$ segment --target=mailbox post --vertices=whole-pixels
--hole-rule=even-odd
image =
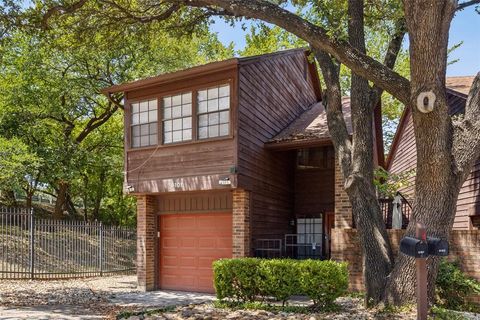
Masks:
[[[404,254],[415,258],[417,283],[416,289],[417,297],[417,320],[426,320],[428,315],[428,304],[427,267],[426,260],[429,255],[440,256],[447,256],[449,252],[449,247],[448,242],[437,238],[427,237],[425,226],[421,223],[417,223],[416,228],[416,233],[415,238],[411,237],[403,237],[400,243],[400,251]]]
[[[427,268],[426,261],[428,254],[428,244],[427,247],[427,252],[425,257],[416,258],[416,265],[417,287],[417,320],[427,320],[428,312],[428,303]],[[420,239],[423,243],[427,244],[426,227],[422,224],[417,222],[416,229],[416,235],[417,239]]]

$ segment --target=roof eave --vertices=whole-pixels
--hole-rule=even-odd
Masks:
[[[126,92],[141,89],[177,81],[201,75],[204,75],[219,72],[235,68],[238,64],[238,59],[236,58],[226,60],[207,64],[194,67],[184,70],[169,73],[153,77],[108,87],[101,90],[102,93],[107,95],[119,92]]]

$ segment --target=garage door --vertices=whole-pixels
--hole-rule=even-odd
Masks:
[[[220,258],[228,258],[232,256],[232,213],[214,213],[186,214],[175,214],[161,215],[159,220],[160,238],[159,254],[160,260],[160,289],[202,292],[214,292],[213,285],[213,279],[212,262]]]

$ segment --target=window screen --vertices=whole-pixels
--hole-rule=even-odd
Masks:
[[[131,104],[131,144],[132,148],[149,146],[157,144],[158,133],[157,130],[157,120],[158,110],[156,98],[151,100],[143,101]]]
[[[192,92],[188,92],[163,98],[163,142],[166,144],[191,140],[192,138]]]
[[[230,89],[229,85],[222,85],[203,90],[199,90],[197,95],[198,105],[198,139],[204,139],[225,136],[229,135],[230,131]]]

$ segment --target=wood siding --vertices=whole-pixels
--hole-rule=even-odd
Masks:
[[[321,213],[334,212],[335,190],[334,182],[335,178],[335,161],[333,147],[325,147],[324,149],[327,153],[328,157],[324,168],[306,169],[297,169],[295,172],[295,213],[296,217],[318,217]]]
[[[127,98],[125,114],[125,164],[127,185],[132,186],[134,194],[225,189],[231,189],[236,187],[236,177],[234,170],[236,163],[236,138],[235,133],[237,100],[237,72],[235,68],[221,72],[211,73],[194,78],[147,88],[127,93]],[[230,83],[230,94],[231,98],[230,117],[231,134],[225,137],[196,141],[183,142],[172,144],[155,146],[144,148],[130,148],[130,117],[129,102],[150,98],[158,98],[175,93],[204,88],[224,83]],[[161,105],[159,102],[158,141],[162,141],[161,132]],[[230,185],[220,184],[220,180],[230,179]],[[193,131],[195,135],[196,117],[194,112],[193,117]],[[196,104],[196,98],[194,95],[193,100],[194,109]]]
[[[251,221],[253,239],[262,238],[283,238],[284,234],[292,231],[289,221],[294,217],[294,174],[295,152],[281,152],[275,153],[264,148],[264,144],[286,127],[311,105],[318,100],[307,60],[304,52],[295,52],[290,54],[271,56],[267,59],[241,62],[239,67],[238,148],[238,187],[252,191],[251,207],[252,217]]]
[[[390,158],[388,163],[390,173],[396,173],[405,172],[416,168],[416,146],[413,128],[413,120],[409,111],[404,114],[405,118],[400,125],[397,134]],[[457,204],[457,210],[453,228],[455,229],[469,229],[471,222],[469,216],[475,214],[480,215],[480,160],[478,160],[463,185],[459,193]],[[466,99],[463,95],[450,92],[447,95],[451,114],[456,114],[464,111]],[[414,177],[412,176],[410,180],[410,186],[401,189],[400,192],[406,195],[410,198],[414,198]]]
[[[232,202],[232,192],[228,191],[221,191],[219,192],[183,193],[172,193],[160,195],[158,198],[158,213],[162,214],[175,213],[186,213],[209,212],[229,212],[233,209]]]

